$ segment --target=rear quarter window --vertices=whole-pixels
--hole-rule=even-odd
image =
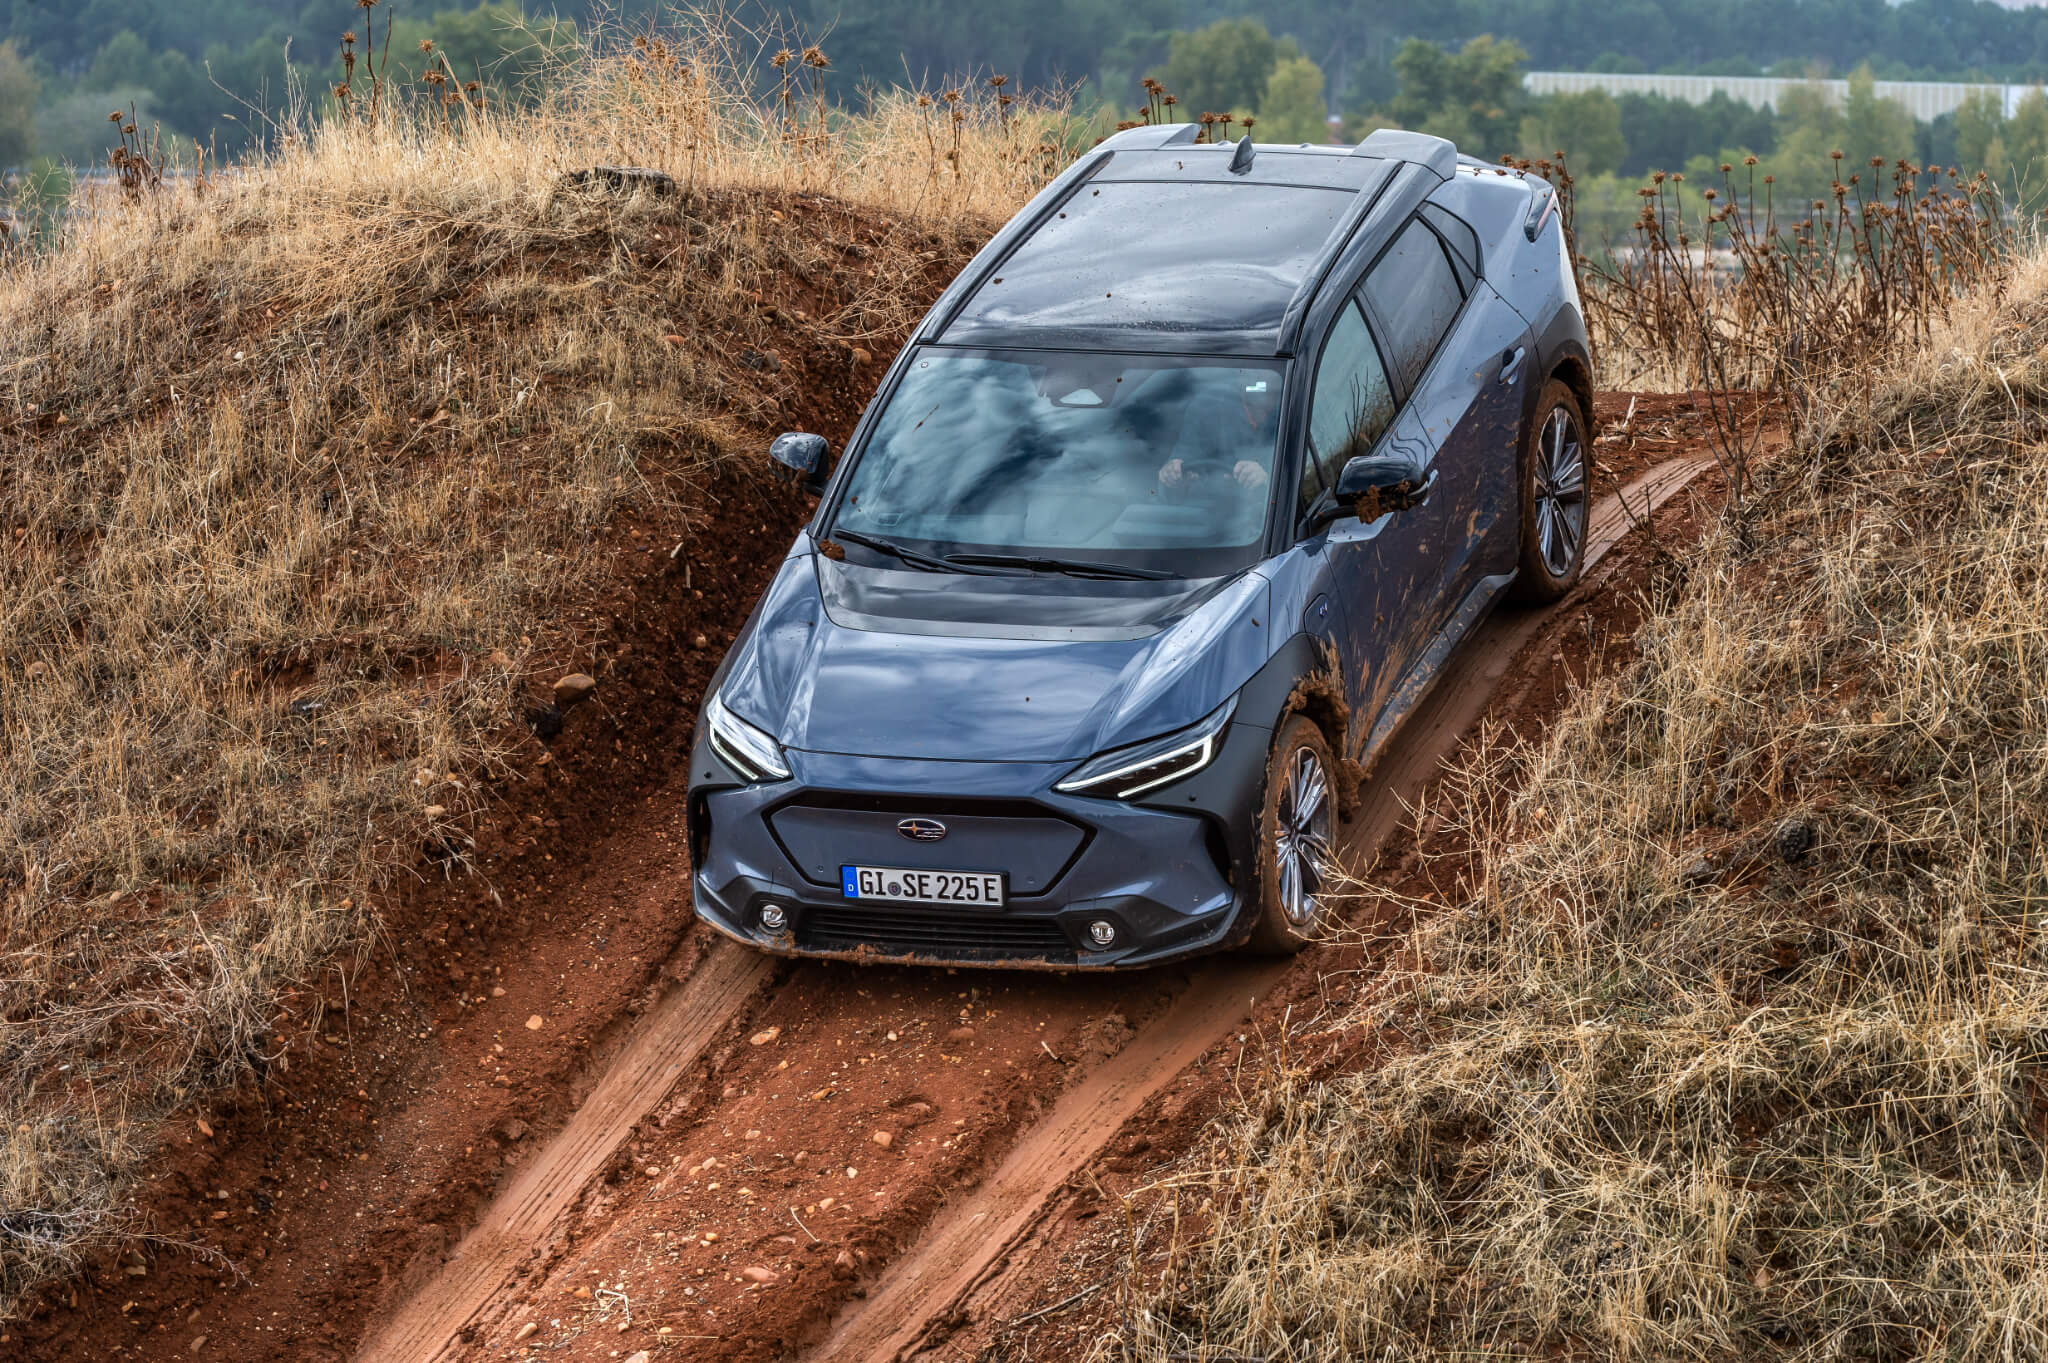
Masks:
[[[1388,358],[1405,388],[1412,389],[1462,306],[1464,296],[1444,246],[1431,228],[1418,219],[1410,221],[1368,273],[1363,290],[1389,350]]]
[[[1455,264],[1462,267],[1461,272],[1470,278],[1483,276],[1483,265],[1477,234],[1474,228],[1461,217],[1438,204],[1428,203],[1420,210],[1421,214],[1438,232],[1450,249]]]

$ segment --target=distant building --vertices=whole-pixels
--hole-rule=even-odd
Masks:
[[[1598,89],[1617,96],[1624,94],[1653,94],[1693,103],[1704,103],[1717,91],[1736,101],[1775,111],[1784,92],[1799,86],[1820,85],[1838,102],[1847,96],[1846,80],[1813,81],[1765,77],[1534,71],[1526,73],[1523,81],[1528,92],[1539,95],[1577,93]],[[1971,91],[1988,90],[1999,95],[2005,115],[2011,116],[2030,85],[1876,80],[1875,95],[1901,103],[1917,120],[1926,121],[1956,110]]]

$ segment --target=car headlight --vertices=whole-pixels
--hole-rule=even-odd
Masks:
[[[1234,696],[1196,724],[1152,740],[1115,749],[1092,758],[1054,786],[1060,792],[1126,800],[1202,770],[1214,759],[1237,700]]]
[[[704,716],[712,748],[720,758],[751,782],[788,779],[791,774],[779,745],[770,734],[740,718],[726,707],[719,696],[714,695],[705,703]]]

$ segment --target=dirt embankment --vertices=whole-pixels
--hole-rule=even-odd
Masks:
[[[162,1146],[144,1162],[103,1168],[138,1214],[0,1332],[0,1354],[37,1358],[174,1357],[245,1358],[345,1356],[372,1306],[441,1253],[520,1153],[573,1109],[624,1029],[672,975],[692,967],[679,783],[701,690],[788,545],[810,501],[769,473],[760,452],[777,429],[812,428],[841,443],[917,306],[957,270],[976,238],[934,236],[816,197],[735,193],[615,206],[600,199],[564,210],[575,230],[487,260],[414,307],[400,299],[360,340],[424,356],[469,352],[387,395],[405,434],[368,451],[373,469],[352,495],[461,473],[505,437],[502,413],[529,372],[543,375],[516,456],[485,461],[536,478],[580,476],[586,462],[567,423],[606,387],[641,414],[622,485],[599,522],[572,531],[571,552],[490,624],[491,650],[456,639],[401,653],[392,636],[432,628],[410,617],[445,558],[409,553],[405,530],[364,512],[330,552],[343,559],[375,539],[390,627],[313,641],[264,673],[262,737],[283,733],[285,766],[331,745],[369,753],[409,789],[416,767],[436,783],[374,820],[396,852],[387,891],[351,897],[350,912],[374,898],[375,933],[301,980],[282,979],[252,1038],[261,1061],[227,1092],[142,1068],[161,1043],[135,993],[110,999],[134,1015],[90,1041],[92,1071],[144,1096],[130,1119],[161,1114]],[[494,711],[473,705],[475,744],[423,762],[345,726],[391,691],[407,706],[433,707],[449,680],[486,671],[499,678]],[[7,476],[21,485],[98,458],[119,416],[31,429],[43,453]],[[506,524],[491,509],[518,486],[488,486],[460,524],[423,527],[437,541],[460,529],[470,561],[485,561]],[[13,1095],[23,1125],[74,1121],[94,1091],[43,1081]],[[598,683],[588,700],[560,705],[549,683],[580,671]],[[123,950],[119,931],[104,921],[82,970]],[[592,321],[631,355],[590,353]],[[58,532],[37,510],[16,545]],[[49,1014],[41,1005],[8,1016],[18,1035]],[[332,736],[293,733],[345,707]],[[709,300],[693,326],[676,328],[679,304]],[[44,1002],[105,984],[103,976],[40,994]],[[136,1122],[123,1149],[149,1149],[148,1120]],[[144,972],[119,977],[139,990],[161,987]],[[89,573],[94,544],[68,551]],[[467,792],[442,806],[443,780]],[[594,300],[619,320],[588,318]]]

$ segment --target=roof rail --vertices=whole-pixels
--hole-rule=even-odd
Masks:
[[[1109,151],[1135,151],[1158,150],[1177,145],[1193,143],[1201,132],[1201,126],[1196,122],[1175,124],[1153,124],[1128,129],[1114,134],[1098,144],[1096,150]]]
[[[1379,129],[1369,134],[1354,151],[1353,155],[1405,161],[1422,165],[1446,182],[1452,177],[1458,164],[1458,155],[1454,144],[1445,139],[1428,134],[1397,129]]]

